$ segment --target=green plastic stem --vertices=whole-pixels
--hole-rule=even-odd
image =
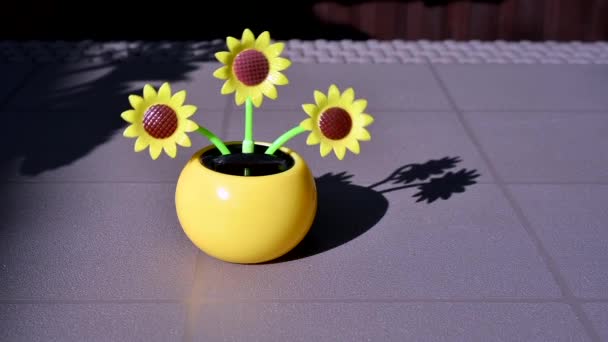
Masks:
[[[230,154],[230,152],[226,146],[220,138],[213,133],[207,129],[199,125],[197,132],[198,132],[212,142],[218,149],[222,154],[222,155],[226,155]]]
[[[299,126],[296,126],[285,133],[275,140],[268,148],[265,153],[270,155],[274,154],[275,151],[281,147],[288,141],[298,135],[306,131],[307,130]]]
[[[254,153],[253,128],[253,106],[251,97],[247,97],[246,101],[245,122],[245,131],[243,143],[242,148],[242,153]]]

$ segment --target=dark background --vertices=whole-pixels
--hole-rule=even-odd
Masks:
[[[246,26],[257,32],[268,29],[276,39],[390,39],[519,40],[595,41],[608,39],[608,0],[469,0],[453,1],[431,0],[405,1],[284,1],[271,4],[267,1],[198,1],[194,0],[145,2],[123,1],[82,1],[69,4],[55,0],[41,1],[37,0],[3,1],[0,22],[0,40],[77,40],[82,39],[105,40],[197,40],[222,39],[229,35],[239,35]]]

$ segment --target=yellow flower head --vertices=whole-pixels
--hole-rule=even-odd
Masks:
[[[216,70],[213,75],[217,78],[225,81],[221,89],[221,94],[230,94],[235,92],[235,101],[237,105],[242,105],[249,96],[255,107],[261,107],[264,96],[275,100],[278,96],[275,85],[288,85],[288,78],[281,72],[291,66],[291,61],[285,58],[279,57],[284,48],[284,43],[277,43],[271,44],[269,32],[265,31],[255,38],[251,30],[245,29],[240,40],[233,37],[227,37],[227,46],[229,50],[216,53],[216,59],[225,65]]]
[[[371,115],[364,113],[368,102],[364,99],[355,99],[355,93],[352,88],[348,88],[341,94],[339,88],[333,84],[329,88],[327,95],[317,90],[313,93],[316,104],[303,104],[303,111],[310,116],[299,124],[301,128],[311,131],[306,141],[308,145],[320,144],[320,153],[324,158],[333,150],[338,159],[342,160],[347,149],[358,155],[360,151],[359,141],[367,141],[371,139],[370,133],[365,127],[373,123],[374,119]]]
[[[186,91],[182,90],[172,95],[170,85],[164,82],[157,92],[151,85],[146,84],[143,89],[143,97],[136,95],[130,95],[128,99],[133,108],[122,112],[121,117],[130,124],[125,130],[123,136],[130,138],[136,138],[134,149],[137,153],[149,147],[149,152],[152,159],[157,159],[163,149],[170,157],[175,158],[177,151],[176,144],[186,147],[191,147],[191,141],[186,133],[198,130],[198,124],[188,119],[198,109],[192,105],[184,105],[186,97]]]

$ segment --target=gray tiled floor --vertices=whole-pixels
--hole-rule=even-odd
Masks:
[[[608,199],[608,185],[514,185],[510,188],[518,200],[534,228],[539,234],[549,252],[559,265],[575,295],[584,298],[608,298],[608,273],[604,271],[608,268],[608,251],[606,247],[608,235],[606,224],[608,220],[608,213],[606,209],[606,199]]]
[[[608,182],[608,149],[598,147],[608,145],[608,111],[599,113],[575,112],[556,113],[546,112],[522,112],[486,113],[482,112],[464,113],[467,121],[477,136],[502,179],[507,182],[529,182],[533,183],[556,182]]]
[[[566,305],[556,304],[424,303],[328,303],[232,303],[205,305],[201,309],[201,316],[197,331],[197,341],[221,340],[256,341],[278,340],[285,341],[483,341],[589,341],[579,323]]]
[[[597,328],[600,336],[602,340],[608,340],[608,303],[592,303],[584,306],[586,311],[590,317],[593,323]]]
[[[608,81],[608,65],[536,65],[439,65],[435,67],[449,88],[457,104],[461,109],[478,111],[489,110],[504,110],[508,111],[517,110],[529,111],[534,110],[608,110],[608,98],[605,94],[605,86]]]
[[[5,341],[169,341],[180,340],[183,335],[183,322],[185,314],[182,304],[172,304],[82,303],[57,304],[51,303],[38,304],[31,303],[29,304],[0,304],[0,315],[2,319],[2,328],[0,332],[0,340]]]
[[[417,341],[600,341],[608,339],[607,217],[604,203],[608,203],[607,104],[603,91],[608,83],[605,66],[461,65],[294,64],[288,73],[292,85],[279,89],[279,99],[256,110],[256,138],[268,142],[306,117],[299,105],[312,100],[312,92],[334,82],[352,85],[360,96],[368,99],[376,121],[370,128],[373,140],[362,144],[361,156],[347,155],[344,161],[320,157],[317,146],[305,146],[305,134],[287,144],[303,155],[318,180],[320,206],[316,222],[306,240],[286,257],[264,265],[237,265],[218,261],[197,250],[183,234],[176,217],[174,205],[175,180],[188,157],[208,141],[192,133],[193,148],[179,150],[176,160],[164,156],[153,162],[145,152],[134,154],[133,141],[120,136],[124,125],[117,116],[129,106],[126,97],[148,82],[172,81],[174,90],[188,89],[190,102],[201,108],[195,120],[230,141],[242,137],[242,108],[235,109],[232,98],[218,95],[221,82],[210,77],[218,63],[202,63],[182,68],[137,63],[99,68],[99,63],[80,63],[65,67],[48,66],[27,79],[27,69],[11,68],[14,86],[0,89],[7,98],[0,112],[9,131],[0,138],[6,152],[0,158],[0,341],[123,341],[323,341],[350,340]],[[398,183],[387,182],[371,187],[405,164],[408,168]]]
[[[113,183],[81,184],[47,184],[11,184],[2,189],[4,195],[1,204],[3,220],[0,232],[3,270],[0,280],[0,299],[12,299],[68,300],[149,299],[181,299],[190,289],[194,270],[195,250],[180,231],[174,209],[166,204],[173,202],[174,184],[119,184]]]

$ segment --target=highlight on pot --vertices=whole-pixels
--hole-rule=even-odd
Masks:
[[[276,157],[278,152],[287,142],[303,133],[307,132],[306,145],[319,145],[320,156],[327,157],[332,151],[340,161],[345,157],[347,151],[357,154],[361,152],[360,141],[370,141],[371,137],[367,127],[374,122],[374,117],[366,112],[367,100],[356,97],[355,91],[352,87],[341,89],[335,84],[329,85],[326,91],[314,90],[312,94],[313,103],[302,104],[302,109],[306,117],[289,130],[281,134],[260,153],[253,135],[254,117],[254,109],[262,106],[265,98],[278,100],[278,86],[288,86],[289,81],[284,72],[291,66],[291,61],[281,56],[285,46],[283,42],[273,42],[268,31],[263,32],[256,38],[251,30],[245,28],[240,39],[228,36],[226,40],[227,51],[217,52],[215,56],[222,66],[213,73],[214,78],[225,80],[219,92],[224,95],[234,94],[235,103],[239,106],[244,105],[244,135],[238,151],[227,147],[226,141],[202,125],[192,120],[193,115],[197,112],[197,107],[187,103],[187,90],[174,92],[169,83],[165,82],[156,90],[150,83],[144,86],[142,95],[129,95],[128,100],[131,108],[121,113],[121,118],[130,124],[123,132],[124,137],[135,139],[134,152],[140,152],[148,149],[151,158],[155,160],[163,153],[174,159],[177,154],[177,146],[191,147],[192,143],[188,134],[196,132],[209,140],[222,156],[238,154],[266,156],[258,159],[268,163],[269,158]],[[243,176],[250,176],[250,170],[245,167]]]

